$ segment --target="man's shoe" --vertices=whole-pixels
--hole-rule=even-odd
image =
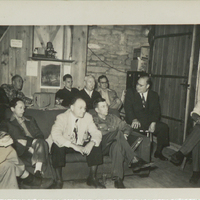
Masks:
[[[199,179],[200,179],[200,172],[195,172],[194,170],[192,176],[189,181],[189,182],[193,184],[197,184]]]
[[[125,187],[121,178],[118,177],[114,182],[115,189],[116,188],[125,188]]]
[[[183,163],[184,155],[179,151],[175,153],[170,156],[171,158],[170,157],[170,162],[171,162],[175,165],[177,165],[175,166],[181,165],[182,161]]]
[[[169,159],[167,158],[160,152],[156,151],[154,154],[154,157],[157,158],[158,158],[163,161],[167,161]]]
[[[154,163],[150,162],[148,163],[142,159],[139,159],[137,163],[131,163],[130,167],[130,169],[131,167],[133,172],[138,171],[142,169],[148,168],[149,167],[154,166]]]
[[[55,180],[49,189],[62,189],[63,187],[63,181],[59,180],[56,181]]]
[[[46,189],[50,187],[53,183],[53,180],[50,178],[39,178],[31,174],[29,174],[29,176],[27,178],[23,179],[22,183],[23,185],[22,187],[25,189]]]
[[[99,179],[88,177],[86,182],[88,186],[94,186],[96,188],[106,188],[105,185],[104,185],[97,180]]]
[[[144,178],[149,176],[150,172],[150,169],[148,168],[144,169],[142,169],[138,171],[134,171],[133,174],[139,176],[140,178]]]

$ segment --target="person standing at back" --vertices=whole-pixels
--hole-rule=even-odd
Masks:
[[[125,117],[128,124],[130,124],[133,129],[138,130],[147,130],[157,135],[157,148],[154,154],[154,157],[160,159],[164,161],[168,160],[162,153],[163,148],[167,146],[169,146],[169,130],[168,125],[160,121],[161,112],[160,107],[159,98],[158,94],[150,89],[151,84],[151,80],[147,73],[139,78],[136,87],[136,91],[134,88],[130,89],[128,89],[125,98],[124,108],[125,110]]]
[[[72,88],[73,82],[72,76],[70,74],[66,74],[63,76],[64,88],[57,91],[56,96],[56,103],[59,104],[60,104],[65,107],[68,107],[71,101],[74,97],[78,95],[79,91],[77,88]]]

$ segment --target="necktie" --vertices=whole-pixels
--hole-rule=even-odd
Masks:
[[[146,106],[146,103],[143,93],[141,93],[142,97],[141,96],[143,108],[147,107]]]
[[[78,123],[77,125],[78,119],[76,119],[75,122],[74,128],[73,132],[75,133],[75,138],[77,143],[78,135]]]

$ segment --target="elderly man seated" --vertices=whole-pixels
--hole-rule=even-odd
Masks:
[[[78,97],[71,102],[70,109],[63,113],[58,115],[54,124],[52,127],[51,134],[53,140],[52,149],[51,147],[52,161],[53,167],[55,168],[57,177],[57,184],[61,189],[63,185],[62,176],[62,167],[64,167],[66,162],[65,159],[65,155],[69,153],[73,153],[78,152],[86,156],[88,166],[90,167],[90,172],[89,176],[87,180],[87,185],[92,186],[96,188],[105,188],[105,186],[101,184],[98,180],[96,176],[97,170],[98,165],[102,164],[102,156],[101,149],[99,145],[101,141],[102,135],[95,125],[92,116],[86,112],[86,104],[84,100]]]
[[[109,83],[108,78],[104,75],[100,75],[102,76],[99,76],[98,80],[98,84],[99,88],[97,90],[106,101],[107,104],[109,108],[113,109],[117,109],[117,110],[122,106],[122,102],[117,95],[117,93],[113,90],[109,88]]]
[[[95,80],[94,76],[90,75],[86,76],[85,75],[84,84],[84,89],[83,89],[79,92],[79,96],[86,102],[87,110],[88,111],[94,109],[93,107],[93,103],[97,98],[101,97],[100,93],[98,91],[94,90],[95,88]]]
[[[20,185],[22,188],[26,189],[44,189],[48,188],[51,184],[51,180],[47,179],[39,178],[31,174],[27,171],[26,172],[25,167],[23,163],[18,157],[15,150],[12,147],[13,142],[12,138],[8,135],[8,131],[6,126],[2,124],[0,126],[0,189],[19,189],[17,179],[16,177],[19,177]]]
[[[199,179],[200,179],[200,100],[196,105],[191,113],[191,116],[192,118],[195,122],[195,126],[194,126],[192,131],[186,139],[179,150],[171,156],[171,162],[176,165],[180,165],[182,162],[185,156],[186,156],[191,152],[192,152],[193,168],[193,173],[189,181],[189,182],[193,184],[197,184]]]
[[[133,171],[138,171],[138,170],[146,168],[154,164],[152,163],[147,163],[140,158],[136,157],[136,156],[133,150],[128,143],[127,140],[128,135],[132,132],[132,128],[127,124],[119,118],[113,114],[108,114],[108,106],[104,98],[98,98],[98,99],[94,101],[94,107],[97,114],[93,116],[94,121],[99,130],[101,131],[103,136],[102,139],[102,151],[103,155],[109,154],[111,158],[112,162],[112,175],[115,182],[114,181],[114,186],[117,188],[125,188],[123,181],[124,171],[123,166],[124,160],[132,167]]]
[[[15,149],[19,158],[22,160],[26,167],[32,166],[35,175],[39,177],[52,178],[52,169],[49,162],[48,153],[49,153],[48,149],[48,145],[44,139],[43,133],[42,133],[33,117],[24,117],[25,106],[24,102],[20,99],[18,98],[14,98],[10,103],[11,110],[13,114],[12,114],[11,118],[6,120],[3,122],[8,128],[8,132],[14,141],[13,146]],[[53,179],[50,179],[51,184],[53,183]]]
[[[32,99],[29,98],[24,95],[21,91],[23,87],[23,80],[21,76],[20,75],[16,75],[12,77],[12,84],[5,84],[1,85],[1,86],[4,90],[9,100],[10,101],[11,101],[15,98],[20,98],[24,101],[25,105],[26,103],[27,105],[32,103]]]

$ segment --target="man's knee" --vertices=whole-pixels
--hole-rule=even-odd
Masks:
[[[167,124],[162,122],[157,122],[156,127],[156,132],[167,133],[169,132],[169,128]]]

